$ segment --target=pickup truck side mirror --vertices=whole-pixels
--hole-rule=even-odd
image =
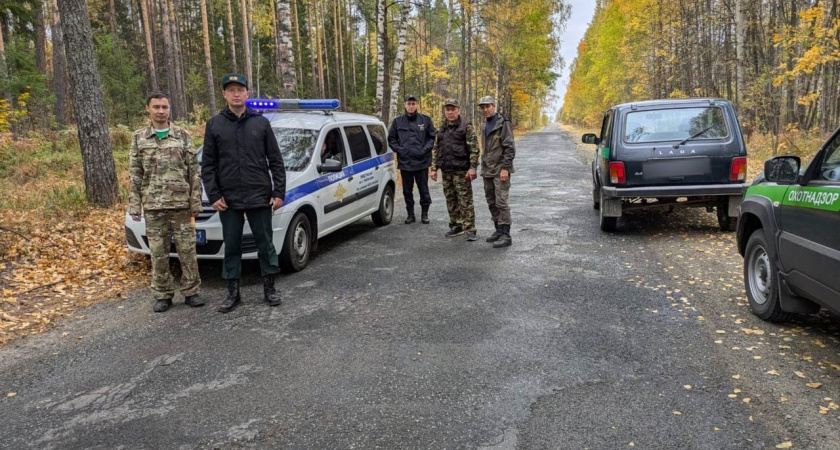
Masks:
[[[591,133],[587,133],[582,136],[582,142],[585,143],[590,144],[594,144],[596,145],[600,143],[600,140],[595,134]]]
[[[343,169],[341,162],[332,159],[328,159],[321,164],[317,166],[318,171],[322,173],[333,172],[341,172]]]
[[[799,174],[801,159],[795,156],[780,156],[766,160],[764,166],[764,175],[766,180],[780,184],[792,184],[797,182]]]

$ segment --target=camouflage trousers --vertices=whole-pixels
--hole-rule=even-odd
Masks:
[[[192,224],[189,209],[178,209],[176,210],[157,210],[145,212],[146,233],[148,238],[151,256],[152,274],[151,289],[156,300],[174,298],[174,280],[170,272],[169,257],[171,241],[170,235],[174,237],[175,245],[180,261],[182,272],[180,291],[184,297],[199,294],[200,279],[196,254],[195,228]]]
[[[488,177],[483,178],[485,195],[493,222],[499,225],[511,225],[512,222],[509,201],[509,192],[511,184],[510,177],[507,182],[502,182],[498,175],[492,178]]]
[[[452,228],[462,227],[465,232],[476,232],[475,219],[475,215],[472,186],[470,182],[465,179],[467,171],[454,171],[452,172],[442,172],[442,184],[450,220],[449,226]]]

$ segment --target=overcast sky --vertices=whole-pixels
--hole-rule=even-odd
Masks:
[[[553,120],[555,112],[561,107],[569,78],[569,67],[576,56],[578,45],[590,23],[594,14],[595,4],[595,0],[567,0],[572,9],[570,18],[567,24],[566,30],[561,37],[561,55],[565,61],[566,67],[561,71],[561,76],[555,83],[555,91],[557,98],[550,116]]]

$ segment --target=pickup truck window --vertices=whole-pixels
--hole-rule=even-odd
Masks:
[[[818,177],[823,180],[836,182],[840,180],[840,135],[837,135],[833,141],[828,144],[825,149],[825,157],[818,173]]]
[[[624,125],[624,142],[631,143],[639,143],[682,140],[698,135],[692,140],[704,140],[725,138],[729,134],[723,110],[717,107],[701,107],[697,108],[676,108],[630,112],[625,116]]]

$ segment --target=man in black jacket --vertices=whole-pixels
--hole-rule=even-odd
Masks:
[[[239,282],[241,275],[242,238],[244,222],[247,217],[257,248],[261,273],[264,279],[264,296],[269,305],[277,307],[282,301],[274,286],[275,277],[279,271],[277,254],[273,242],[272,213],[283,205],[286,184],[283,158],[268,119],[244,105],[249,96],[247,79],[242,75],[232,73],[224,76],[222,80],[223,96],[229,105],[207,122],[204,139],[202,162],[202,180],[209,200],[215,210],[219,212],[222,225],[225,250],[222,277],[228,280],[228,294],[218,311],[225,313],[231,311],[240,303]]]
[[[421,221],[425,224],[429,223],[428,212],[431,201],[428,185],[428,172],[432,158],[431,151],[435,141],[436,133],[430,117],[417,112],[418,106],[417,97],[408,94],[405,98],[405,114],[394,118],[388,134],[388,143],[392,150],[397,153],[403,188],[403,192],[408,216],[405,223],[409,224],[415,222],[413,189],[416,182],[420,196],[421,214]]]

